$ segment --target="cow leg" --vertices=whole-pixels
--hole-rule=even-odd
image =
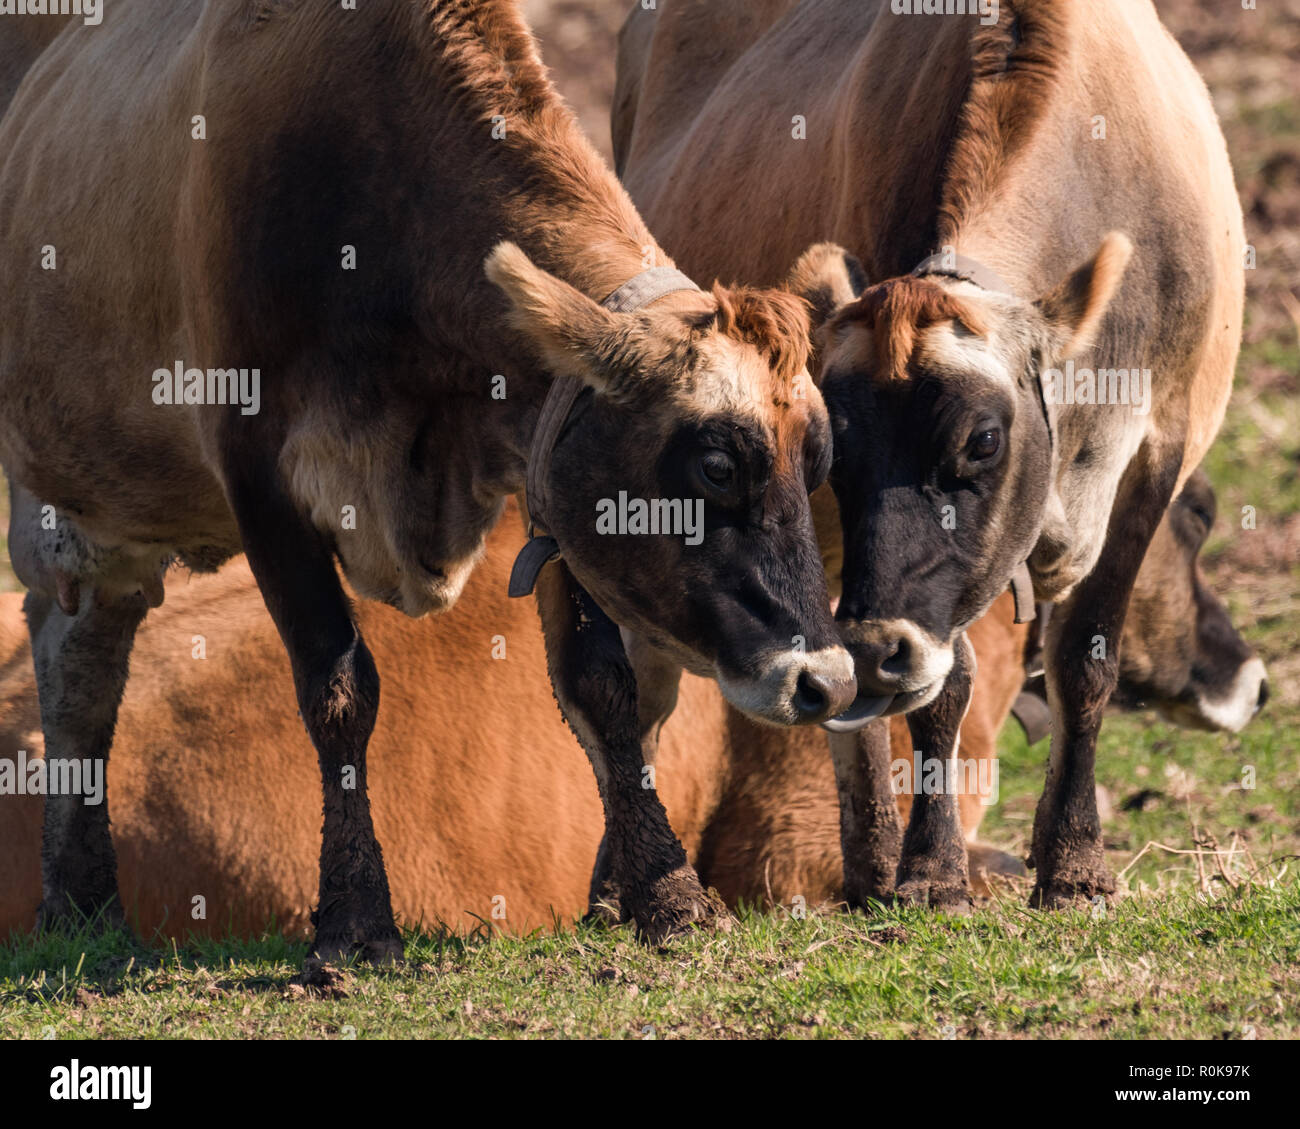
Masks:
[[[727,910],[715,893],[703,889],[670,825],[664,807],[643,771],[642,730],[636,680],[618,629],[561,563],[543,570],[538,586],[538,601],[546,643],[550,675],[559,704],[593,765],[605,814],[606,854],[613,882],[617,885],[622,914],[635,922],[641,937],[658,944],[692,927],[728,920]]]
[[[902,827],[896,798],[891,783],[889,721],[882,717],[855,733],[833,733],[829,738],[839,800],[844,896],[850,907],[866,909],[869,901],[886,901],[893,897],[902,844]]]
[[[367,791],[366,751],[379,706],[379,678],[372,658],[353,619],[349,603],[338,577],[329,544],[273,484],[274,476],[230,476],[229,491],[251,568],[290,658],[300,714],[316,748],[322,776],[324,811],[318,909],[312,914],[316,932],[312,953],[322,961],[357,956],[370,962],[402,958],[402,944],[393,917],[385,867],[373,825]]]
[[[1145,465],[1133,466],[1123,479],[1113,507],[1105,546],[1097,563],[1048,623],[1046,662],[1047,688],[1054,725],[1045,788],[1036,810],[1029,865],[1037,870],[1030,905],[1055,909],[1114,892],[1114,882],[1106,866],[1095,791],[1095,747],[1104,711],[1119,678],[1119,648],[1130,595],[1148,546],[1173,494],[1182,452],[1153,474]]]
[[[621,634],[625,650],[634,673],[643,766],[656,764],[662,727],[676,707],[682,668],[635,633],[624,630]],[[588,920],[627,921],[622,909],[609,845],[609,835],[604,833],[599,846],[589,893]]]
[[[923,905],[949,913],[968,913],[972,907],[966,846],[961,824],[957,792],[961,774],[957,759],[960,726],[970,702],[975,670],[974,649],[964,635],[954,646],[954,665],[939,696],[927,706],[909,713],[908,721],[919,778],[923,783],[928,779],[927,763],[939,757],[947,769],[939,787],[923,787],[914,795],[897,876],[897,898],[902,904]]]
[[[90,765],[104,789],[97,803],[87,803],[84,767],[82,794],[47,794],[45,798],[42,852],[42,900],[38,915],[39,926],[78,925],[88,915],[101,927],[122,926],[125,921],[118,891],[116,859],[110,834],[107,795],[107,766],[135,634],[149,607],[143,595],[124,597],[99,608],[89,587],[82,594],[76,616],[65,615],[55,600],[32,590],[23,602],[31,637],[47,768],[62,759]]]

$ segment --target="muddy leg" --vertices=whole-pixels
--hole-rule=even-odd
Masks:
[[[831,733],[829,738],[839,800],[841,841],[844,863],[844,897],[852,908],[865,908],[870,900],[884,901],[893,897],[902,844],[902,826],[890,777],[890,740],[888,719],[877,719],[856,733]]]
[[[613,880],[617,885],[623,915],[636,923],[640,935],[657,944],[694,926],[730,920],[720,898],[702,887],[670,825],[662,803],[643,770],[642,728],[637,701],[637,683],[618,630],[561,563],[544,569],[538,584],[538,600],[546,641],[550,675],[561,709],[592,762],[605,812],[606,840],[604,847]]]
[[[960,726],[970,701],[975,668],[973,649],[964,635],[954,648],[954,666],[939,696],[929,705],[907,715],[920,780],[924,784],[934,773],[926,770],[937,757],[945,766],[938,787],[922,787],[914,797],[898,870],[897,895],[902,904],[925,905],[945,912],[963,914],[971,910],[967,852],[961,825],[957,791],[961,777],[956,755]]]
[[[75,794],[46,794],[42,852],[43,897],[37,919],[42,927],[79,921],[82,915],[100,914],[104,926],[124,923],[117,882],[116,860],[110,833],[106,785],[108,760],[135,633],[148,608],[143,595],[122,598],[104,607],[96,607],[93,592],[85,591],[76,616],[66,615],[52,599],[30,591],[24,604],[32,641],[49,784],[81,778],[81,789]],[[67,771],[60,771],[59,762],[66,762]]]
[[[1048,692],[1054,726],[1045,789],[1036,810],[1030,864],[1037,871],[1030,905],[1058,908],[1114,892],[1114,882],[1106,865],[1095,791],[1095,746],[1104,711],[1119,677],[1119,646],[1131,591],[1148,546],[1172,496],[1179,464],[1173,460],[1157,474],[1135,466],[1121,483],[1113,509],[1106,545],[1096,566],[1054,614],[1048,626],[1046,669]]]
[[[663,725],[676,707],[681,674],[681,668],[634,633],[622,630],[621,635],[626,653],[633,669],[637,693],[638,717],[643,765],[655,765]],[[617,884],[614,879],[608,833],[602,835],[589,893],[588,919],[622,921],[628,920],[622,912]]]
[[[312,918],[317,930],[312,953],[324,961],[355,955],[371,962],[402,958],[402,945],[394,921],[382,853],[374,832],[367,790],[366,748],[377,717],[380,681],[371,656],[355,624],[329,548],[319,533],[273,485],[269,475],[246,478],[232,476],[231,495],[250,565],[291,660],[300,714],[317,750],[322,777],[324,810],[318,907]]]

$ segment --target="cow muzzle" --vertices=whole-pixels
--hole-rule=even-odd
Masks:
[[[757,676],[737,676],[718,671],[717,681],[726,700],[744,713],[758,720],[781,725],[806,725],[825,721],[849,708],[857,692],[853,659],[841,646],[811,652],[792,650],[773,655],[763,662]]]
[[[841,634],[854,660],[858,695],[848,710],[824,722],[824,727],[833,732],[854,732],[878,717],[908,712],[927,704],[937,696],[953,666],[952,645],[942,643],[910,620],[841,622]]]
[[[1242,664],[1229,685],[1217,691],[1198,686],[1182,700],[1160,706],[1159,711],[1165,719],[1184,728],[1223,732],[1238,732],[1258,714],[1268,700],[1269,692],[1266,670],[1262,661],[1256,657]]]

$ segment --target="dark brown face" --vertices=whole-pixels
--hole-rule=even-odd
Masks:
[[[828,351],[824,390],[836,437],[832,480],[843,523],[843,580],[837,618],[843,639],[854,657],[860,697],[853,714],[899,713],[926,703],[937,693],[952,666],[954,641],[1006,588],[1013,572],[1028,556],[1038,536],[1050,484],[1051,446],[1046,415],[1035,388],[1032,355],[997,357],[961,326],[945,326],[921,333],[905,377],[882,379],[879,358],[865,336],[855,347],[850,333]]]
[[[807,374],[810,299],[848,278],[844,251],[819,244],[798,260],[787,288],[766,291],[716,287],[632,313],[612,313],[536,266],[517,248],[503,244],[488,261],[488,273],[511,301],[510,319],[550,371],[586,383],[550,453],[544,520],[574,575],[615,622],[646,637],[694,673],[714,678],[731,704],[758,719],[781,724],[812,724],[840,713],[855,700],[853,665],[835,630],[808,495],[829,473],[830,429],[822,396]]]
[[[1170,721],[1188,728],[1236,731],[1243,727],[1267,701],[1268,689],[1264,666],[1234,627],[1224,605],[1207,586],[1196,561],[1215,519],[1215,495],[1206,475],[1200,469],[1193,474],[1165,516],[1143,562],[1127,616],[1120,653],[1121,677],[1113,702],[1130,707],[1154,706]]]
[[[1103,316],[1132,252],[1128,239],[1112,232],[1091,259],[1035,303],[953,278],[902,276],[873,286],[831,318],[823,331],[823,385],[835,436],[834,486],[843,525],[842,595],[836,616],[854,659],[860,694],[849,714],[834,719],[833,728],[853,728],[882,713],[902,713],[932,701],[952,669],[955,640],[1006,588],[1039,539],[1053,482],[1052,417],[1040,378],[1045,369],[1082,350]]]
[[[586,392],[554,452],[551,481],[551,523],[575,575],[618,623],[644,634],[693,672],[717,679],[727,699],[753,717],[788,725],[820,721],[846,708],[856,693],[851,664],[835,630],[811,516],[808,493],[826,478],[831,454],[829,425],[815,388],[811,400],[787,410],[776,426],[750,413],[722,412],[678,419],[665,428],[661,419]]]

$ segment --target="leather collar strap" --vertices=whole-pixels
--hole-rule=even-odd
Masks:
[[[911,273],[917,277],[938,275],[969,282],[986,291],[1009,294],[1013,293],[997,273],[975,260],[956,254],[938,253],[925,258]],[[1027,561],[1020,564],[1009,582],[1015,605],[1015,624],[1031,622],[1036,617],[1036,607],[1030,570]],[[1055,438],[1040,376],[1036,381],[1040,405],[1048,431],[1050,444],[1055,448]]]
[[[514,599],[533,593],[541,568],[562,556],[556,539],[543,531],[549,529],[546,519],[547,499],[546,487],[552,454],[578,398],[588,385],[574,376],[555,376],[535,428],[526,474],[525,496],[529,525],[529,539],[516,558],[510,579],[508,593]],[[635,312],[672,293],[699,290],[698,286],[684,274],[672,268],[658,267],[640,273],[605,298],[600,305],[614,313]]]
[[[975,260],[963,256],[941,252],[927,257],[911,273],[917,277],[937,275],[970,282],[984,290],[1009,294],[1013,292],[994,271]]]

